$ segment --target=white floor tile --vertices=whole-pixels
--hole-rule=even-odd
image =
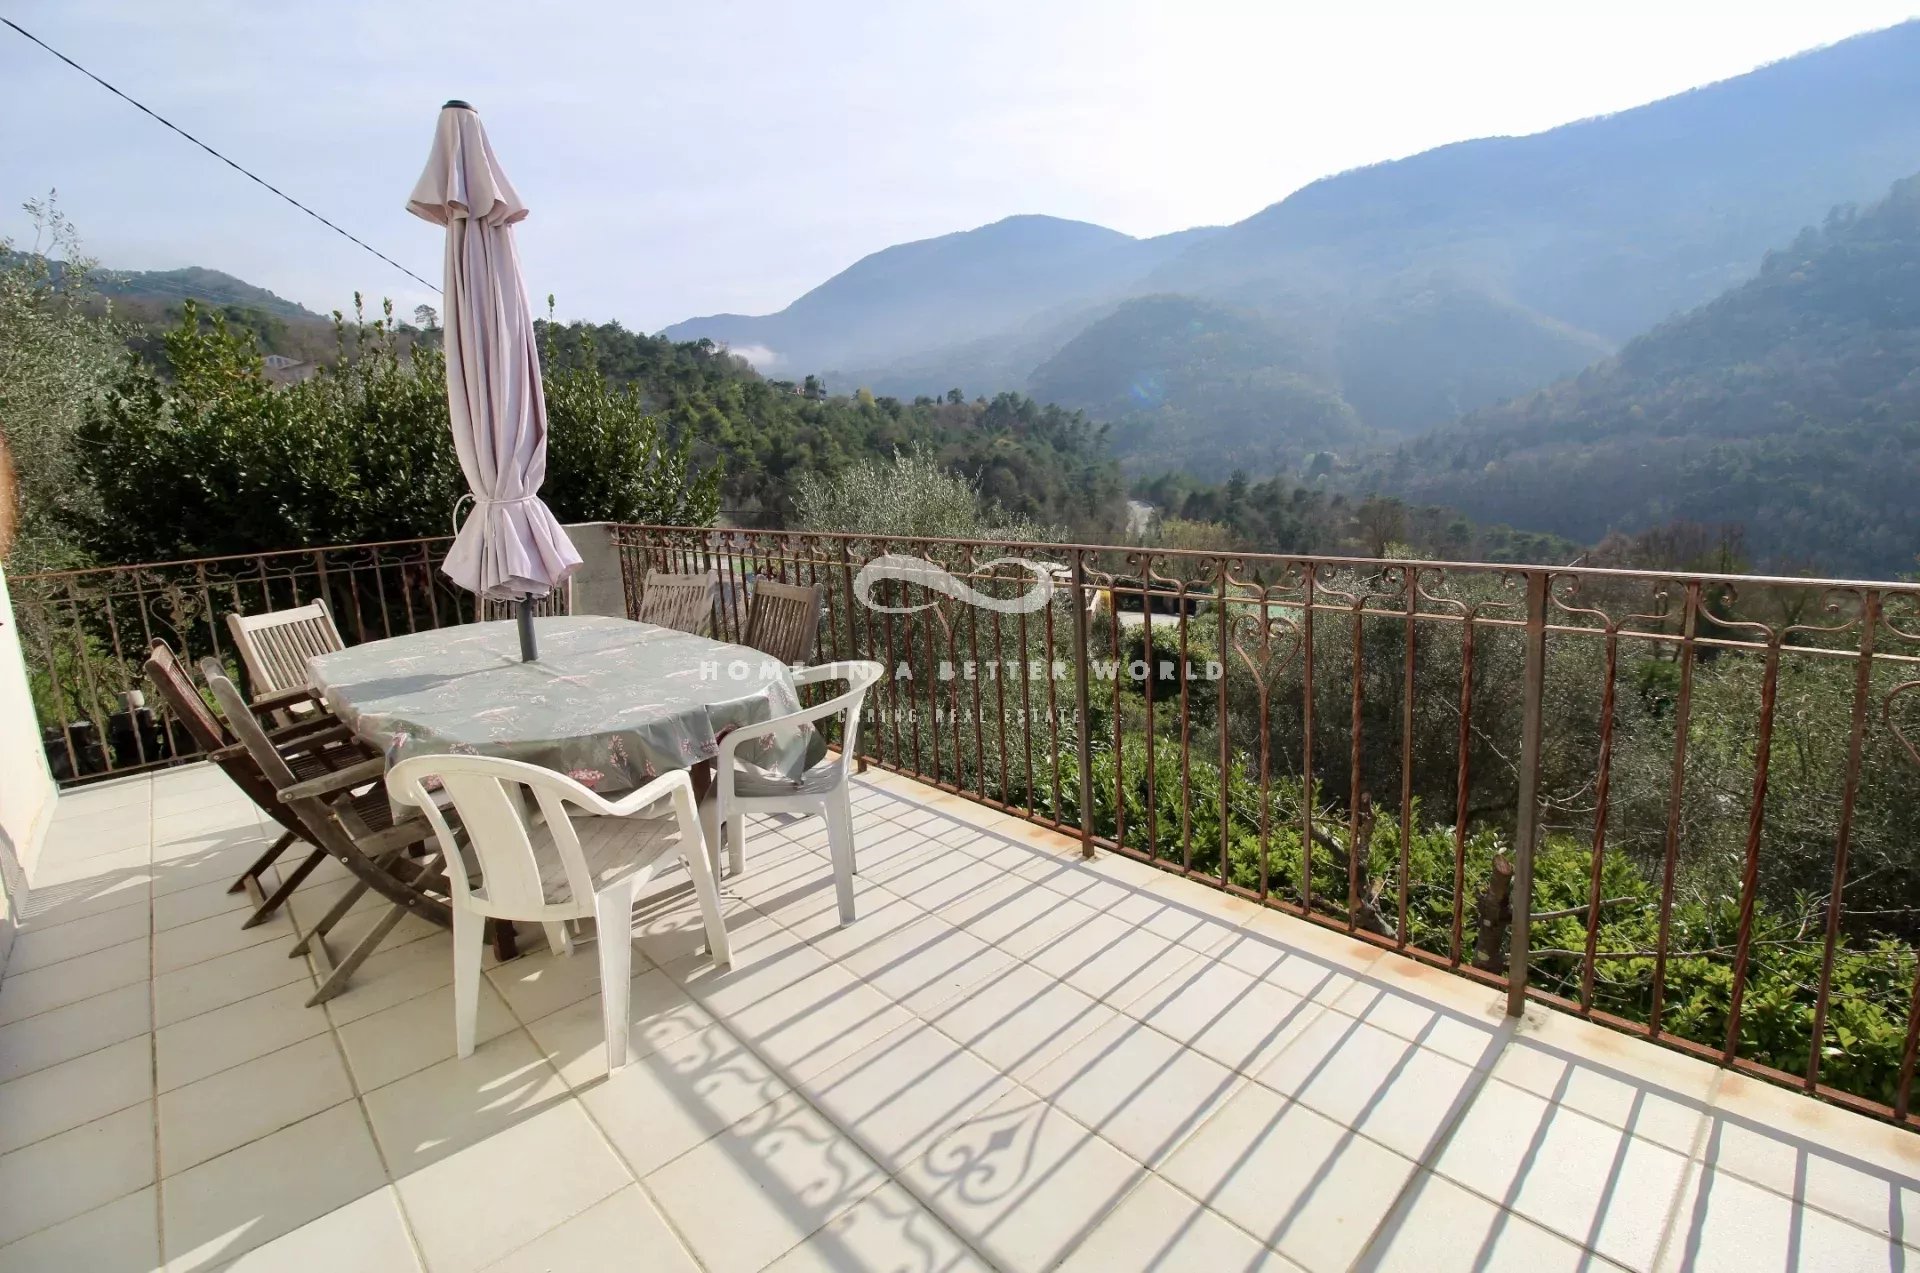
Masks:
[[[455,1057],[456,1041],[452,987],[448,986],[344,1023],[337,1030],[356,1084],[362,1092],[372,1091],[429,1066]],[[517,1022],[489,983],[483,977],[477,1000],[475,1043],[483,1043],[516,1028]],[[306,1010],[325,1021],[325,1014],[318,1008]]]
[[[790,1093],[757,1110],[645,1178],[647,1186],[705,1267],[715,1273],[750,1273],[761,1268],[877,1188],[886,1176],[872,1161],[798,1096]]]
[[[713,1023],[713,1018],[662,970],[650,969],[630,979],[627,1038],[629,1063]],[[575,1090],[607,1075],[606,1038],[601,999],[597,991],[591,996],[527,1024],[530,1035]]]
[[[139,1036],[35,1072],[0,1085],[0,1153],[6,1153],[152,1098],[153,1092],[151,1045],[145,1036]]]
[[[637,1186],[626,1186],[485,1268],[487,1273],[622,1273],[643,1269],[651,1273],[695,1273],[696,1266],[655,1208]]]
[[[1298,1263],[1315,1270],[1347,1268],[1392,1206],[1415,1164],[1307,1109],[1253,1084],[1234,1097],[1170,1158],[1161,1172],[1167,1180]]]
[[[1325,1006],[1255,977],[1221,960],[1205,959],[1189,963],[1128,1006],[1127,1013],[1230,1068],[1248,1073],[1255,1072],[1280,1052]]]
[[[155,1033],[156,1066],[159,1090],[165,1092],[328,1031],[324,1010],[304,1006],[314,987],[304,978],[295,982],[163,1027]]]
[[[162,1176],[172,1175],[353,1098],[353,1091],[334,1038],[322,1034],[162,1094],[157,1102]]]
[[[222,1264],[386,1185],[386,1178],[364,1118],[355,1102],[347,1102],[171,1177],[163,1190],[162,1233],[170,1272],[205,1269]]]
[[[1007,1093],[1014,1084],[998,1070],[925,1023],[915,1021],[882,1037],[801,1087],[802,1093],[889,1171],[897,1171],[924,1151],[933,1140]]]
[[[938,1029],[1018,1081],[1029,1077],[1081,1038],[1120,1016],[1116,1011],[1028,965],[1018,964],[943,1006],[929,1019]]]
[[[1076,1044],[1035,1075],[1028,1086],[1138,1161],[1154,1167],[1199,1128],[1246,1080],[1228,1068],[1130,1018],[1120,1017]]]
[[[298,1227],[222,1266],[219,1273],[276,1273],[281,1270],[338,1270],[342,1273],[418,1273],[422,1267],[402,1217],[396,1191],[390,1185],[367,1194]]]
[[[1436,1162],[1438,1172],[1605,1256],[1634,1268],[1650,1268],[1670,1209],[1679,1191],[1687,1164],[1683,1156],[1560,1105],[1555,1105],[1494,1079],[1474,1099]]]
[[[151,988],[142,983],[83,1000],[0,1028],[0,1083],[17,1078],[148,1032],[152,1025]]]
[[[515,1030],[477,1046],[471,1057],[444,1060],[364,1095],[367,1113],[388,1164],[400,1179],[477,1141],[485,1140],[565,1099],[569,1089],[524,1032]]]
[[[152,1109],[144,1102],[0,1156],[0,1244],[7,1243],[90,1210],[154,1182]]]
[[[1122,1268],[1147,1273],[1183,1273],[1187,1270],[1234,1271],[1238,1273],[1296,1273],[1301,1267],[1265,1247],[1243,1231],[1155,1177],[1142,1182],[1061,1265],[1061,1273],[1111,1273]]]
[[[1819,1270],[1823,1273],[1876,1273],[1913,1264],[1920,1256],[1899,1247],[1889,1250],[1885,1238],[1726,1173],[1696,1165],[1692,1166],[1675,1227],[1658,1267],[1665,1273],[1797,1273],[1802,1270]]]
[[[1256,1081],[1382,1143],[1403,1155],[1421,1161],[1438,1144],[1438,1139],[1479,1088],[1486,1074],[1334,1010],[1311,1019],[1273,1060],[1254,1075]]]
[[[950,1230],[899,1185],[890,1182],[871,1193],[767,1267],[769,1273],[847,1273],[852,1270],[894,1273],[988,1273],[989,1268]]]
[[[11,977],[78,956],[144,939],[149,935],[150,915],[147,906],[122,906],[98,914],[56,924],[28,926],[19,933],[6,963],[6,974]]]
[[[579,1099],[637,1176],[644,1176],[788,1091],[787,1085],[719,1025],[697,1031],[665,1045],[582,1092]]]
[[[428,1266],[437,1273],[462,1273],[477,1269],[541,1236],[632,1183],[631,1178],[576,1103],[564,1102],[399,1180],[399,1193]]]
[[[151,968],[149,940],[143,937],[26,972],[9,972],[0,984],[0,1026],[148,980]]]
[[[1598,1273],[1619,1268],[1567,1239],[1431,1173],[1422,1171],[1410,1185],[1401,1203],[1376,1236],[1356,1268],[1371,1273],[1483,1273],[1487,1270],[1514,1269],[1532,1273]]]
[[[306,960],[290,958],[284,943],[257,946],[213,958],[204,962],[157,975],[152,983],[156,1024],[163,1027],[292,983],[311,983]]]
[[[155,1273],[161,1267],[156,1190],[149,1186],[0,1248],[0,1273],[45,1273],[49,1270],[67,1270],[78,1273]]]
[[[1005,1270],[1044,1270],[1097,1226],[1137,1181],[1144,1170],[1105,1141],[1029,1091],[1017,1089],[941,1138],[900,1176],[901,1183],[938,1214],[957,1234]]]

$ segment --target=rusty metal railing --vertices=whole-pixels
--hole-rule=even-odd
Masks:
[[[1137,859],[1503,989],[1514,1014],[1530,998],[1881,1116],[1908,1119],[1920,1025],[1920,692],[1920,587],[1903,583],[1172,551],[1107,546],[628,526],[615,528],[630,605],[653,570],[718,574],[720,636],[740,640],[755,577],[816,584],[826,592],[819,656],[878,658],[891,672],[872,696],[863,759]],[[996,561],[1013,556],[1049,564],[1054,600],[1018,614],[896,579],[856,589],[863,567],[890,553],[924,557],[980,596],[1009,600],[1032,588],[1034,572]]]
[[[242,672],[230,649],[224,614],[279,609],[323,597],[329,604],[345,641],[352,643],[474,620],[473,599],[436,570],[451,539],[428,538],[24,575],[10,581],[13,605],[50,764],[65,785],[192,760],[199,753],[184,729],[176,728],[160,704],[138,701],[147,689],[141,667],[151,640],[165,639],[189,664],[210,655],[229,660],[237,676]]]
[[[1920,586],[1904,583],[1173,551],[1132,547],[622,526],[612,528],[630,608],[653,570],[717,572],[719,635],[741,639],[756,577],[817,584],[825,594],[819,656],[878,658],[890,671],[870,696],[863,759],[1164,869],[1501,989],[1512,1012],[1531,999],[1883,1116],[1910,1122],[1920,1007]],[[473,601],[436,572],[448,540],[425,539],[23,576],[10,582],[36,706],[61,780],[74,783],[191,758],[162,709],[131,705],[147,641],[163,637],[187,658],[228,655],[223,615],[327,598],[349,643],[473,620]],[[862,574],[887,553],[933,561],[969,592]],[[1052,596],[1033,608],[987,608],[966,599],[1030,597],[1042,576]]]

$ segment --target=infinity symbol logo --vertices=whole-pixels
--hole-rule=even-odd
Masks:
[[[1056,564],[1006,557],[983,563],[976,569],[987,572],[1003,565],[1015,565],[1032,576],[1032,587],[1016,598],[999,598],[979,592],[937,564],[918,557],[886,553],[865,564],[854,578],[854,592],[859,601],[874,610],[887,613],[914,613],[937,604],[933,600],[913,605],[891,605],[875,601],[872,596],[873,585],[886,580],[919,585],[928,590],[989,610],[1012,614],[1034,613],[1046,608],[1053,598],[1055,573],[1065,568]]]

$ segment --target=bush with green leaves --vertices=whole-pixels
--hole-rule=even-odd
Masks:
[[[443,355],[427,343],[402,341],[389,309],[376,321],[336,319],[339,361],[308,380],[282,387],[267,381],[254,338],[190,304],[180,325],[165,337],[170,380],[135,356],[79,426],[79,472],[98,502],[67,519],[78,540],[103,562],[146,561],[450,534],[455,504],[467,490],[450,437]],[[542,494],[560,519],[709,524],[717,513],[717,474],[691,474],[685,444],[669,445],[635,393],[611,388],[592,363],[564,367],[546,377],[549,435],[548,474]]]

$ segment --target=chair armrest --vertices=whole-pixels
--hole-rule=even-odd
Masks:
[[[792,728],[845,711],[855,699],[864,694],[864,687],[835,697],[817,706],[731,729],[719,739],[718,764],[723,771],[730,767],[741,742],[787,728]]]
[[[617,800],[609,802],[589,792],[594,798],[584,806],[603,816],[629,816],[672,795],[676,789],[684,789],[691,807],[693,789],[690,774],[685,770],[670,770]]]
[[[321,704],[318,697],[310,688],[298,687],[260,695],[254,698],[249,705],[258,714],[279,710],[305,703]]]
[[[381,831],[355,841],[355,845],[367,858],[374,859],[414,844],[434,840],[436,832],[429,822],[419,817],[410,817]]]
[[[346,728],[343,722],[327,713],[315,713],[305,718],[265,730],[269,739],[274,741],[298,739],[308,734]]]
[[[282,788],[278,793],[280,800],[285,803],[307,798],[313,798],[368,785],[384,776],[386,768],[384,758],[373,758],[340,770]]]
[[[327,750],[332,747],[359,741],[347,726],[334,721],[325,728],[315,729],[309,728],[304,731],[290,734],[277,731],[268,735],[269,741],[281,755],[304,754]]]

